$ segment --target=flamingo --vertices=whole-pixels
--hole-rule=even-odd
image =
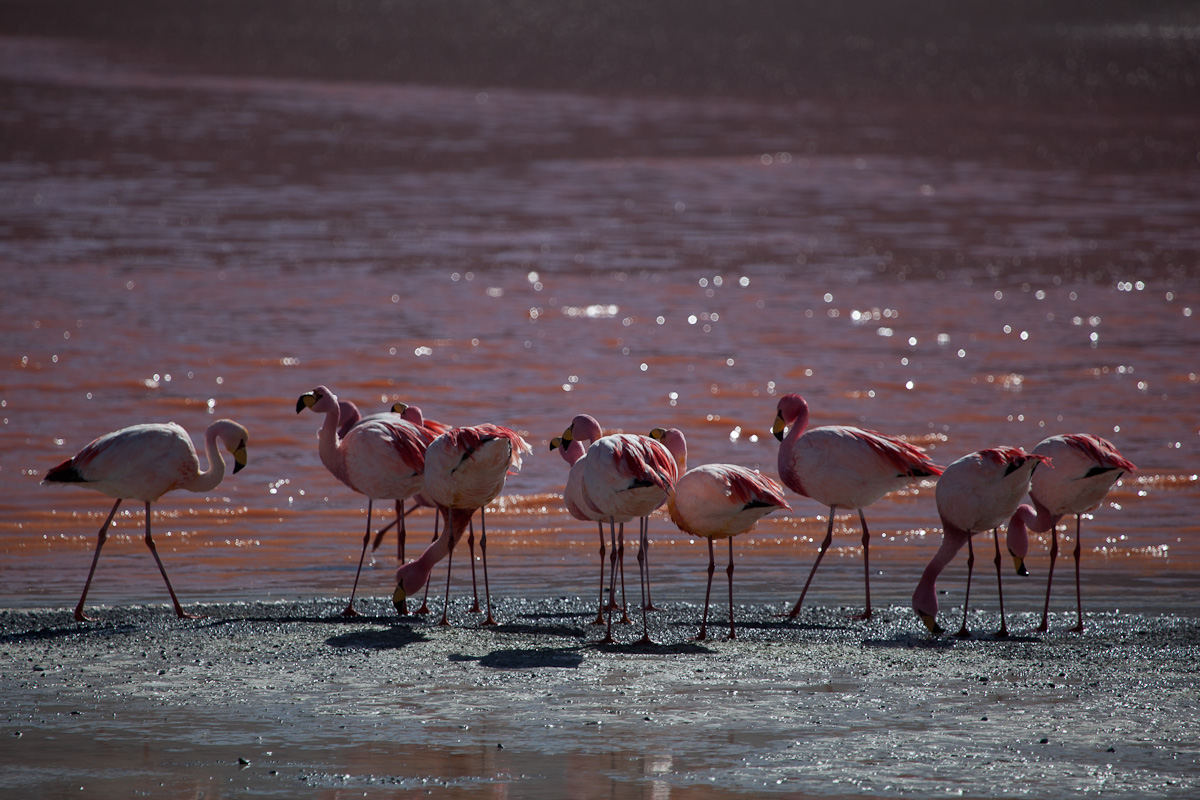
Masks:
[[[790,508],[783,495],[783,488],[772,480],[758,473],[737,465],[717,463],[699,466],[687,471],[678,479],[668,497],[668,515],[680,530],[692,536],[708,538],[709,561],[704,610],[701,627],[696,639],[702,641],[706,639],[707,621],[712,580],[715,569],[714,539],[726,538],[729,544],[728,569],[730,639],[736,639],[733,605],[733,538],[754,528],[759,519],[776,510]],[[664,443],[676,458],[682,470],[686,464],[686,439],[679,429],[664,430],[656,427],[650,435]]]
[[[568,445],[576,438],[591,440],[584,463],[583,476],[584,490],[592,505],[609,522],[611,542],[608,628],[604,642],[612,642],[612,611],[615,604],[616,569],[624,547],[618,545],[617,524],[621,523],[623,544],[623,519],[639,518],[639,549],[638,558],[643,591],[643,642],[650,642],[646,611],[653,606],[649,601],[647,552],[648,544],[648,516],[666,501],[667,494],[678,478],[679,468],[674,456],[662,443],[650,437],[630,434],[612,434],[604,437],[595,419],[585,414],[576,416],[561,438]]]
[[[913,608],[931,633],[940,634],[945,631],[937,624],[936,578],[966,542],[968,549],[968,574],[962,625],[957,635],[964,638],[969,634],[966,623],[974,558],[972,538],[976,533],[992,530],[995,538],[995,563],[999,590],[1001,625],[998,636],[1008,636],[1004,613],[998,528],[1016,511],[1038,465],[1050,461],[1046,456],[1027,453],[1018,447],[998,447],[983,450],[964,456],[946,467],[937,484],[935,497],[944,531],[942,545],[926,567],[913,595]]]
[[[1058,554],[1057,524],[1067,514],[1075,514],[1076,526],[1074,555],[1077,608],[1077,623],[1072,631],[1083,632],[1083,620],[1080,583],[1081,527],[1082,515],[1097,508],[1113,485],[1128,471],[1136,471],[1136,466],[1122,455],[1112,443],[1098,436],[1082,433],[1054,436],[1043,439],[1032,452],[1052,459],[1052,469],[1036,471],[1030,487],[1030,496],[1034,505],[1020,505],[1010,522],[1010,544],[1019,572],[1023,572],[1028,546],[1026,529],[1042,532],[1050,531],[1052,535],[1045,604],[1041,622],[1037,629],[1042,632],[1048,630],[1048,613],[1054,564]]]
[[[592,624],[604,624],[604,581],[606,546],[604,534],[604,521],[606,517],[592,506],[586,496],[583,485],[583,460],[586,456],[586,449],[583,441],[576,439],[564,446],[561,437],[556,437],[550,441],[550,450],[558,449],[570,468],[563,494],[564,503],[570,515],[577,520],[597,522],[599,535],[600,577],[597,617]]]
[[[858,619],[869,619],[872,615],[869,581],[869,533],[863,509],[890,492],[904,487],[921,478],[939,476],[943,468],[932,462],[921,449],[897,438],[851,426],[825,426],[805,430],[809,420],[809,405],[799,394],[787,394],[780,398],[772,431],[781,444],[778,455],[778,470],[783,483],[794,492],[813,499],[829,507],[828,529],[814,564],[798,600],[787,616],[793,620],[798,614],[817,568],[831,543],[835,508],[857,509],[861,521],[867,607]]]
[[[324,466],[345,485],[368,498],[367,528],[351,594],[343,616],[358,616],[354,602],[367,546],[371,538],[371,520],[374,499],[394,499],[398,518],[402,515],[403,501],[419,492],[423,484],[424,451],[432,436],[394,415],[370,415],[349,428],[344,439],[338,436],[341,410],[337,396],[325,386],[320,386],[299,397],[296,406],[297,414],[307,408],[326,416],[319,434],[319,455]]]
[[[205,433],[205,450],[209,467],[201,472],[197,454],[190,437],[182,427],[174,423],[133,425],[101,436],[87,445],[74,456],[49,470],[42,483],[70,483],[96,490],[117,500],[100,528],[90,570],[74,614],[76,621],[91,621],[83,612],[86,598],[109,527],[122,501],[126,499],[141,500],[145,505],[145,541],[159,568],[179,618],[196,618],[183,610],[156,549],[151,532],[151,505],[169,491],[183,489],[194,492],[208,492],[218,486],[224,477],[225,463],[217,445],[218,440],[234,457],[234,474],[247,464],[248,433],[243,426],[231,420],[221,419],[212,423]]]
[[[466,530],[476,508],[481,510],[481,532],[480,545],[483,564],[487,610],[485,625],[495,625],[490,599],[486,558],[486,518],[482,509],[502,491],[509,470],[518,471],[522,464],[522,455],[531,452],[531,448],[517,432],[499,425],[485,424],[476,426],[451,428],[433,440],[426,451],[424,492],[446,514],[446,525],[442,536],[435,540],[419,558],[399,568],[393,601],[398,610],[402,609],[407,597],[425,585],[434,564],[444,558],[452,558],[453,548]],[[448,625],[449,567],[448,563],[446,594],[441,625]]]

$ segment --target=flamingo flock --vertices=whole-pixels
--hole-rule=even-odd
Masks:
[[[736,638],[733,598],[734,537],[750,531],[769,513],[791,510],[784,488],[828,508],[828,526],[798,598],[785,617],[796,619],[831,540],[836,509],[855,510],[861,523],[865,590],[864,620],[871,617],[869,534],[864,510],[888,494],[921,481],[936,481],[935,500],[943,531],[942,543],[921,575],[911,600],[914,612],[934,636],[945,632],[938,622],[937,580],[965,544],[968,550],[966,591],[959,636],[968,636],[967,617],[974,560],[973,535],[992,530],[1000,605],[1000,636],[1006,636],[999,528],[1007,522],[1006,543],[1018,574],[1025,575],[1030,531],[1051,534],[1050,563],[1040,632],[1048,628],[1051,580],[1058,551],[1058,524],[1064,516],[1075,515],[1076,632],[1084,630],[1080,573],[1082,515],[1097,508],[1116,481],[1137,468],[1108,441],[1090,434],[1053,435],[1029,451],[1003,445],[969,454],[942,468],[920,448],[897,437],[848,425],[809,426],[809,404],[797,393],[779,397],[772,432],[778,440],[778,481],[736,464],[705,464],[688,469],[686,436],[676,428],[656,428],[645,434],[605,433],[594,417],[580,413],[550,444],[569,466],[562,503],[573,518],[598,525],[600,566],[596,624],[606,626],[603,642],[613,642],[614,612],[629,623],[624,576],[624,524],[637,519],[643,643],[651,642],[647,613],[656,610],[650,593],[649,519],[660,507],[679,530],[709,543],[708,578],[698,640],[707,639],[716,539],[728,540],[729,639]],[[442,625],[448,625],[450,570],[456,545],[467,534],[475,593],[473,611],[484,613],[483,625],[495,625],[488,574],[486,508],[503,491],[507,476],[519,471],[531,448],[518,431],[493,423],[453,426],[425,419],[418,407],[398,402],[385,412],[367,415],[323,385],[299,396],[294,408],[322,415],[317,452],[322,465],[343,484],[368,499],[367,518],[355,578],[343,616],[358,616],[354,603],[367,549],[372,541],[372,512],[375,501],[393,501],[396,519],[373,536],[375,548],[390,527],[398,527],[398,567],[392,600],[399,615],[408,615],[408,598],[428,587],[435,566],[447,561]],[[222,419],[209,425],[203,441],[209,468],[202,470],[189,434],[174,423],[136,425],[101,436],[46,473],[44,483],[70,483],[95,490],[117,500],[100,528],[89,574],[73,616],[87,622],[84,607],[107,532],[123,499],[140,500],[145,506],[145,541],[162,575],[178,617],[187,619],[151,536],[151,504],[173,489],[209,492],[223,481],[226,466],[217,443],[234,456],[234,474],[247,464],[248,431],[237,422]],[[436,509],[433,539],[419,557],[405,561],[406,515],[418,506]],[[486,607],[480,612],[475,575],[474,512],[480,513],[480,547]]]

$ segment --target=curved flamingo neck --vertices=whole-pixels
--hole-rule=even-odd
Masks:
[[[205,434],[204,443],[205,452],[208,462],[208,470],[198,471],[196,475],[183,486],[186,490],[196,492],[206,492],[214,489],[222,482],[225,472],[225,463],[217,443],[219,424],[210,425]]]
[[[953,559],[968,539],[969,534],[943,520],[944,532],[942,543],[938,550],[925,568],[912,597],[913,607],[918,612],[936,616],[938,609],[938,603],[936,595],[936,579],[944,569]]]
[[[325,418],[319,433],[319,456],[324,466],[333,474],[343,481],[345,472],[344,456],[340,448],[341,439],[338,432],[339,428],[340,409],[335,400],[325,411]]]
[[[560,448],[561,456],[568,464],[573,466],[578,460],[586,454],[586,448],[582,441],[574,438],[566,448]]]
[[[571,424],[572,439],[580,441],[586,441],[590,444],[603,437],[603,431],[597,420],[589,415],[585,414],[580,414],[575,417]]]

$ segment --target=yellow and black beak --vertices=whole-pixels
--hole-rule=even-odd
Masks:
[[[296,412],[299,413],[307,408],[311,409],[318,401],[319,399],[315,393],[309,392],[299,397],[296,406]]]
[[[666,433],[666,430],[660,427],[656,427],[649,432],[649,436],[654,439],[660,441],[662,440]]]
[[[232,472],[235,474],[245,467],[248,461],[248,457],[246,443],[242,440],[235,449],[231,451],[234,458],[235,464]]]
[[[402,414],[409,408],[409,405],[403,402],[397,402],[392,405],[391,410],[393,413]]]
[[[774,436],[778,441],[782,441],[786,427],[786,424],[781,413],[777,413],[777,415],[771,429]]]
[[[563,447],[563,441],[562,437],[555,437],[550,441],[549,446],[550,451]]]
[[[398,613],[402,615],[407,614],[407,603],[406,605],[407,595],[402,584],[398,584],[393,594],[392,602]]]
[[[1021,576],[1027,576],[1030,574],[1024,564],[1024,559],[1013,554],[1010,549],[1010,555],[1012,555],[1017,574]]]
[[[564,448],[568,447],[574,441],[573,432],[573,426],[569,426],[563,433],[561,437],[559,437],[559,447]]]
[[[944,629],[937,622],[935,617],[930,614],[922,612],[917,612],[918,616],[932,634],[937,635],[944,633]]]

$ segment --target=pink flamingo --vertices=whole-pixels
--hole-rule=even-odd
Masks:
[[[795,493],[814,499],[830,508],[827,533],[799,598],[787,616],[793,620],[798,614],[817,568],[831,543],[835,508],[857,509],[861,521],[867,608],[858,618],[869,619],[872,613],[869,582],[869,533],[863,509],[890,492],[904,487],[919,479],[940,475],[943,468],[931,462],[922,449],[891,436],[850,426],[824,426],[805,430],[809,420],[808,403],[798,394],[787,394],[780,398],[772,431],[781,444],[778,455],[778,470],[783,483]]]
[[[730,639],[736,639],[733,604],[733,537],[753,529],[761,518],[776,510],[790,508],[783,495],[783,488],[770,479],[746,468],[730,464],[708,464],[688,470],[678,479],[669,495],[667,508],[670,518],[684,533],[708,539],[709,561],[704,613],[697,640],[705,641],[712,580],[715,569],[714,539],[727,538],[729,545],[729,561],[726,571],[728,579]],[[682,470],[686,464],[686,439],[680,430],[655,428],[650,435],[663,442],[677,459]]]
[[[371,521],[374,498],[395,500],[397,518],[402,517],[404,500],[419,492],[423,484],[424,450],[432,438],[427,433],[394,415],[372,415],[364,418],[348,429],[345,439],[338,436],[341,410],[337,397],[325,385],[298,397],[296,407],[297,414],[307,408],[326,416],[319,433],[319,456],[326,469],[345,485],[368,498],[367,526],[352,592],[343,616],[358,616],[354,602],[367,546],[371,538]]]
[[[531,452],[531,448],[519,434],[509,428],[492,424],[451,428],[433,440],[426,451],[424,493],[446,513],[445,531],[419,558],[400,567],[397,572],[397,586],[392,599],[399,611],[407,597],[425,585],[434,564],[444,558],[452,558],[453,548],[466,530],[476,508],[481,510],[481,531],[480,546],[483,563],[487,609],[486,625],[496,625],[492,612],[486,557],[486,520],[484,507],[502,491],[508,471],[520,470],[523,454]],[[440,625],[448,625],[448,608],[450,565],[448,560],[446,596]]]
[[[998,635],[1007,636],[1003,599],[998,529],[1016,510],[1028,488],[1037,465],[1050,461],[1045,456],[1030,454],[1017,447],[997,447],[976,452],[960,458],[946,467],[937,484],[935,497],[944,532],[941,546],[925,569],[913,595],[913,608],[931,633],[940,634],[945,631],[936,623],[938,605],[935,580],[966,542],[968,548],[968,575],[960,637],[969,635],[966,623],[974,558],[972,538],[976,533],[992,530],[995,538],[995,563],[1000,601],[1001,626]]]
[[[1074,553],[1077,606],[1077,625],[1071,630],[1082,633],[1083,621],[1080,583],[1081,527],[1082,515],[1097,508],[1112,487],[1126,471],[1136,471],[1136,466],[1122,455],[1113,444],[1102,438],[1088,434],[1069,434],[1046,438],[1034,448],[1033,453],[1052,459],[1052,469],[1040,470],[1034,474],[1030,489],[1033,506],[1021,505],[1010,522],[1010,545],[1019,572],[1024,573],[1024,561],[1028,548],[1026,528],[1039,532],[1051,531],[1052,537],[1044,612],[1038,631],[1048,630],[1048,613],[1054,565],[1058,554],[1057,525],[1064,515],[1075,514],[1076,528]]]
[[[208,492],[218,486],[224,477],[225,463],[217,445],[218,440],[234,457],[234,474],[247,464],[248,433],[242,425],[227,419],[212,422],[205,433],[205,450],[209,467],[201,472],[197,454],[190,437],[182,427],[174,423],[133,425],[97,438],[72,457],[49,470],[42,483],[75,483],[117,499],[100,529],[90,570],[74,614],[76,621],[90,621],[83,613],[86,598],[109,527],[123,499],[141,500],[145,505],[145,541],[159,568],[179,618],[196,618],[183,610],[156,549],[151,532],[151,505],[167,492],[180,489],[196,492]]]
[[[561,437],[556,437],[550,441],[550,450],[558,449],[570,468],[563,494],[564,503],[573,518],[583,521],[593,521],[597,523],[599,535],[600,576],[598,610],[597,616],[592,624],[604,624],[604,580],[606,547],[603,522],[608,518],[592,505],[585,492],[583,482],[583,472],[586,449],[585,440],[574,439],[565,445]],[[622,523],[629,520],[621,519]]]
[[[595,420],[587,415],[578,415],[561,439],[569,445],[576,438],[592,440],[584,461],[583,478],[584,490],[591,503],[609,522],[611,542],[608,628],[604,642],[612,642],[612,611],[615,606],[616,569],[623,552],[623,519],[639,518],[639,548],[638,557],[643,593],[643,642],[649,642],[647,610],[653,608],[649,597],[647,552],[648,546],[648,516],[666,501],[667,494],[678,478],[679,468],[674,457],[662,443],[650,437],[630,434],[613,434],[604,436]],[[616,528],[619,522],[622,528],[621,541],[619,546]]]

